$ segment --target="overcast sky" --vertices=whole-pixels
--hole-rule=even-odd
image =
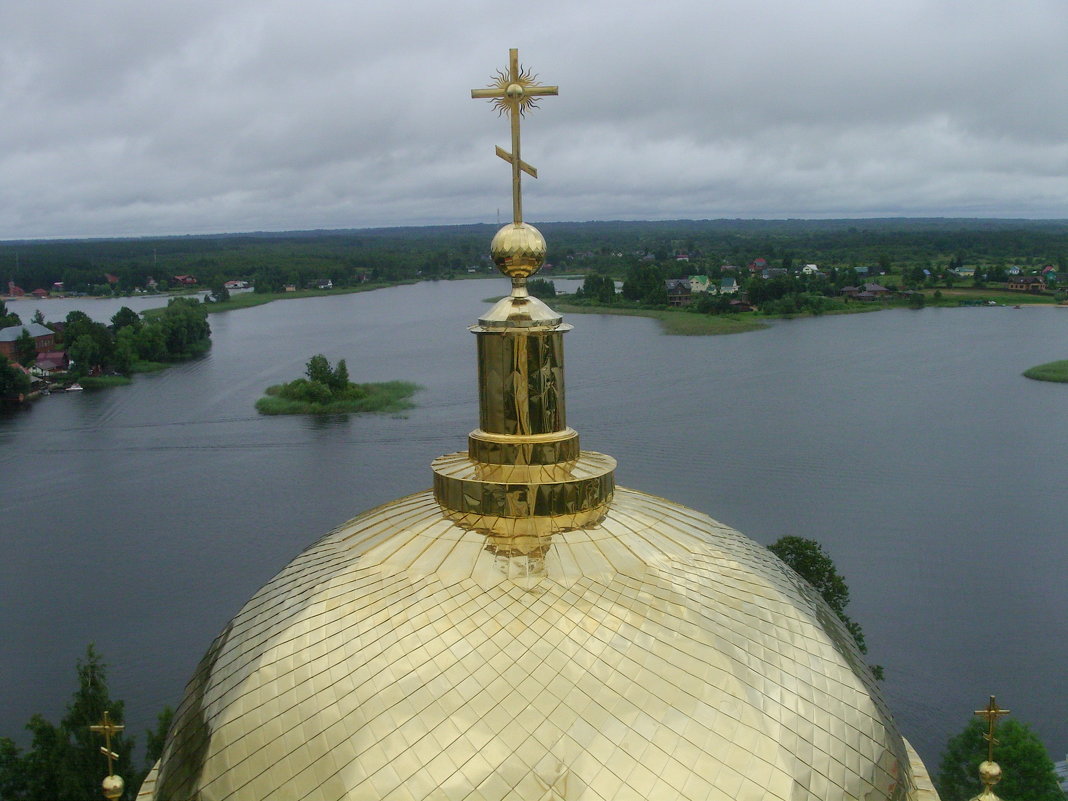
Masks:
[[[105,0],[3,0],[0,4],[0,238],[143,235],[486,222],[510,217],[509,166],[494,156],[494,145],[509,146],[508,122],[468,93],[506,65],[509,46],[547,83],[561,88],[523,123],[523,156],[541,175],[523,183],[528,221],[745,217],[975,216],[1068,218],[1068,4],[1063,0],[836,0],[583,2],[387,1],[184,0],[113,2]]]

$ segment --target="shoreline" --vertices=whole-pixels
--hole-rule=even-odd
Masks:
[[[892,309],[909,309],[908,304],[893,303],[852,304],[845,308],[828,310],[819,314],[808,311],[788,314],[764,314],[757,312],[744,312],[737,314],[714,315],[688,311],[682,308],[656,309],[609,305],[571,303],[567,300],[572,295],[561,295],[559,300],[549,302],[554,309],[566,313],[638,316],[656,319],[660,322],[662,332],[669,335],[699,336],[732,334],[767,329],[773,321],[869,313]],[[998,298],[990,308],[1011,308],[1015,310],[1027,308],[1068,308],[1068,303],[1058,303],[1051,298],[1039,299],[1032,297],[1013,304],[1010,299]],[[963,304],[958,301],[971,294],[960,293],[951,296],[959,302],[928,302],[923,308],[942,308],[953,309],[974,307],[974,304]]]

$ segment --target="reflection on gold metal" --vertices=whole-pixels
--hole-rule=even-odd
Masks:
[[[469,329],[477,336],[479,427],[468,435],[468,449],[433,461],[433,488],[361,514],[318,540],[257,593],[212,644],[189,684],[159,762],[141,789],[150,798],[441,801],[580,801],[704,799],[926,801],[936,798],[922,763],[902,738],[849,631],[812,588],[756,542],[694,510],[614,485],[615,459],[579,448],[579,435],[566,422],[562,317],[526,291],[525,280],[544,261],[544,239],[521,221],[519,171],[534,171],[519,158],[518,119],[538,94],[556,93],[519,68],[515,50],[495,87],[472,95],[495,98],[512,119],[515,220],[494,237],[493,258],[512,281],[512,292]]]
[[[492,260],[501,272],[513,279],[516,284],[521,286],[520,279],[524,280],[538,271],[544,263],[547,250],[544,236],[533,226],[523,222],[503,226],[492,239],[490,251]]]
[[[496,155],[512,164],[513,200],[513,224],[518,227],[523,221],[521,191],[521,173],[525,172],[536,179],[537,169],[522,161],[520,151],[520,119],[529,109],[536,108],[538,97],[558,94],[558,87],[537,85],[537,77],[530,70],[520,67],[518,60],[518,50],[512,47],[509,51],[509,66],[507,71],[499,70],[488,88],[471,90],[471,97],[491,99],[499,114],[507,113],[510,119],[512,152],[508,152],[496,147]]]
[[[909,753],[850,635],[811,591],[760,545],[693,509],[618,487],[601,523],[545,537],[488,534],[453,523],[427,491],[361,514],[313,544],[254,596],[214,643],[196,670],[176,715],[155,786],[156,799],[231,798],[508,800],[541,799],[547,784],[570,801],[720,799],[908,799],[922,764]]]
[[[493,464],[513,464],[536,465],[575,462],[579,457],[579,434],[568,427],[547,434],[537,435],[504,435],[491,433],[478,429],[468,435],[468,451],[471,458],[478,462]]]
[[[111,747],[111,737],[124,730],[124,725],[116,724],[111,720],[109,711],[104,710],[100,724],[89,726],[90,731],[104,735],[105,745],[100,748],[101,753],[107,758],[108,768],[108,773],[102,782],[102,792],[106,799],[118,799],[124,794],[124,782],[122,778],[114,773],[114,760],[119,759],[119,754],[113,751]]]
[[[517,51],[512,49],[509,72],[499,72],[494,88],[474,91],[471,96],[493,98],[500,112],[508,111],[512,121],[513,153],[497,152],[513,162],[514,222],[498,231],[491,244],[491,258],[512,281],[512,290],[470,329],[477,337],[479,389],[479,427],[468,436],[468,451],[440,457],[432,463],[435,496],[450,522],[486,536],[488,551],[498,556],[522,554],[527,560],[547,555],[556,534],[597,525],[605,517],[615,491],[613,458],[579,449],[579,435],[567,425],[564,389],[563,334],[571,329],[556,312],[526,291],[525,280],[542,266],[546,251],[545,240],[537,230],[521,221],[519,170],[535,174],[519,157],[519,119],[540,95],[557,93],[556,87],[537,86],[534,75],[519,67]]]
[[[994,793],[993,788],[1002,778],[1002,771],[1000,766],[993,760],[994,746],[1000,742],[994,737],[998,718],[1010,714],[1011,710],[999,708],[995,696],[991,694],[986,708],[974,711],[975,715],[985,718],[989,727],[983,735],[988,745],[987,759],[979,765],[979,774],[985,790],[972,801],[998,801],[998,796]]]
[[[998,708],[996,701],[996,696],[990,695],[987,707],[981,710],[976,710],[973,714],[986,718],[988,725],[988,730],[983,736],[988,744],[988,752],[987,761],[993,761],[993,748],[998,742],[995,737],[996,726],[998,718],[1010,714],[1011,710]]]

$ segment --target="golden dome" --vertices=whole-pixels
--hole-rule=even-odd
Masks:
[[[553,787],[561,799],[884,799],[909,797],[910,764],[904,745],[848,632],[812,590],[764,548],[706,516],[656,497],[619,488],[601,524],[556,535],[543,555],[502,554],[489,547],[485,534],[452,524],[429,491],[366,512],[335,530],[300,555],[252,598],[211,647],[188,686],[159,769],[155,798],[448,799],[541,799]]]
[[[160,762],[142,788],[142,797],[164,800],[290,798],[357,801],[380,799],[471,801],[673,799],[851,799],[936,799],[923,765],[900,735],[850,634],[817,593],[766,549],[697,511],[614,485],[614,459],[579,448],[579,435],[566,424],[562,338],[571,327],[516,286],[476,327],[479,368],[479,427],[468,436],[468,450],[434,460],[434,488],[364,513],[317,541],[258,592],[211,646],[185,691]]]
[[[579,448],[579,435],[566,424],[562,336],[570,329],[552,309],[527,294],[524,282],[544,260],[545,241],[535,229],[518,221],[499,230],[491,247],[494,260],[512,280],[512,292],[472,326],[478,348],[479,427],[468,435],[468,449],[433,461],[433,488],[359,515],[310,546],[255,595],[212,644],[188,685],[159,762],[144,783],[139,799],[304,799],[308,801],[595,801],[700,799],[917,801],[936,798],[922,763],[900,735],[849,632],[816,592],[766,549],[707,516],[662,499],[615,487],[613,458]]]

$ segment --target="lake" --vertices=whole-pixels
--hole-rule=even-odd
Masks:
[[[581,433],[583,446],[618,458],[617,482],[695,507],[767,544],[788,533],[818,540],[829,551],[853,591],[849,614],[864,626],[872,662],[886,666],[885,692],[904,732],[934,772],[942,746],[992,694],[1038,732],[1056,758],[1068,750],[1068,701],[1061,685],[1068,660],[1068,543],[1064,521],[1068,386],[1028,381],[1019,374],[1034,364],[1067,357],[1068,310],[1047,307],[903,310],[778,322],[767,330],[728,337],[670,337],[648,318],[568,315],[568,422]],[[477,426],[475,341],[466,329],[508,285],[502,280],[430,282],[348,295],[280,302],[211,316],[214,346],[205,357],[106,391],[57,394],[0,420],[0,665],[2,734],[26,741],[20,726],[36,711],[56,721],[75,686],[74,663],[92,641],[109,662],[111,695],[126,700],[127,722],[140,743],[162,706],[174,703],[210,641],[255,590],[318,536],[370,507],[431,486],[430,460],[466,446],[466,433]],[[260,417],[252,407],[266,386],[296,378],[312,354],[346,359],[354,381],[412,380],[425,387],[404,416]],[[48,320],[63,319],[68,301],[40,303]],[[94,318],[108,320],[116,308],[81,305]],[[34,306],[11,304],[28,321]]]

